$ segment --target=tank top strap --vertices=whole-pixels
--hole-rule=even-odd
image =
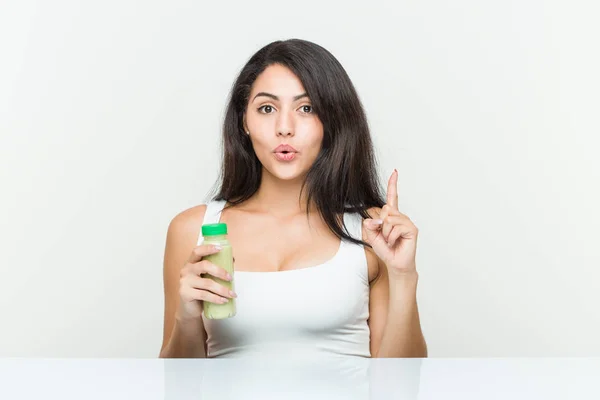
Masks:
[[[365,249],[363,244],[358,244],[347,241],[343,241],[344,252],[342,257],[340,257],[340,262],[346,266],[352,266],[354,271],[359,277],[364,285],[367,287],[369,286],[368,269],[368,264]],[[344,215],[344,222],[351,237],[358,240],[362,240],[362,224],[363,220],[361,214],[354,212],[346,212]]]
[[[208,201],[202,225],[209,224],[214,224],[219,222],[221,215],[223,209],[226,204],[226,200],[213,200],[209,202]],[[197,245],[201,245],[205,238],[202,235],[202,230],[200,229]]]
[[[346,212],[344,215],[344,222],[349,232],[352,237],[358,240],[362,240],[362,216],[358,213],[350,213]]]

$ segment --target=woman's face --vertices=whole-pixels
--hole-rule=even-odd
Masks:
[[[313,112],[310,99],[306,96],[304,88],[301,82],[293,72],[284,66],[275,64],[266,68],[255,81],[251,90],[247,108],[244,117],[244,128],[249,134],[255,153],[266,171],[275,177],[284,180],[291,180],[304,177],[314,162],[320,151],[323,138],[323,127],[321,121]],[[277,148],[281,145],[288,145],[293,148]]]

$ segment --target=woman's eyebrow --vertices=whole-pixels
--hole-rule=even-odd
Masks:
[[[273,94],[265,92],[258,92],[253,99],[253,102],[257,97],[261,96],[268,97],[273,99],[277,101],[279,101],[279,97]],[[293,101],[296,101],[304,97],[308,97],[307,93],[303,93],[303,94],[298,95],[293,98]]]

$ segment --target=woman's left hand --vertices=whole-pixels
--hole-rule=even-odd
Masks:
[[[416,260],[415,262],[418,229],[407,216],[401,213],[398,208],[398,194],[397,189],[398,173],[395,169],[388,182],[387,195],[387,202],[382,208],[378,219],[365,219],[363,225],[366,230],[367,243],[371,245],[375,253],[386,265],[390,275],[412,273],[416,272]]]

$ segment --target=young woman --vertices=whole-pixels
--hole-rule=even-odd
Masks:
[[[235,81],[227,108],[223,129],[224,150],[219,192],[208,204],[190,208],[175,216],[168,228],[164,261],[165,314],[161,357],[218,357],[256,355],[330,354],[369,357],[427,357],[427,347],[421,330],[416,298],[418,276],[415,261],[418,228],[398,210],[397,171],[392,172],[385,197],[378,184],[375,158],[365,113],[351,80],[336,58],[324,48],[308,41],[295,39],[270,43],[252,56]],[[227,279],[227,272],[201,258],[219,250],[202,244],[201,225],[225,221],[235,258],[235,294],[201,274]],[[219,303],[236,296],[237,316],[223,320],[208,320],[202,314],[203,302]]]

